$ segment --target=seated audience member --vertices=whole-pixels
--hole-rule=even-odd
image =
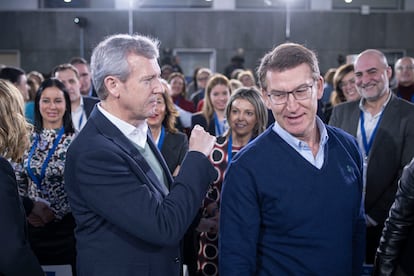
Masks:
[[[0,223],[1,227],[0,242],[1,246],[0,263],[0,275],[23,276],[29,275],[38,276],[44,275],[39,263],[30,246],[27,235],[27,228],[25,212],[19,197],[15,175],[12,167],[8,160],[19,162],[25,150],[29,145],[28,132],[29,126],[26,121],[23,113],[24,101],[22,95],[14,85],[5,80],[0,80]]]
[[[203,202],[201,213],[202,217],[196,230],[200,232],[198,256],[197,275],[218,275],[218,258],[219,254],[218,241],[218,234],[219,226],[218,222],[221,191],[225,172],[234,155],[243,147],[266,129],[267,123],[267,110],[262,99],[259,91],[253,87],[244,87],[235,91],[230,98],[226,108],[226,117],[228,118],[229,128],[227,132],[222,136],[218,137],[217,141],[209,158],[218,173],[217,177],[207,193],[206,197]]]
[[[407,276],[414,275],[414,265],[413,261],[414,251],[414,158],[404,169],[399,182],[395,200],[389,212],[389,216],[386,220],[375,259],[373,276]]]
[[[64,176],[66,152],[74,136],[74,130],[71,118],[71,105],[69,95],[63,83],[56,79],[47,79],[41,85],[35,97],[35,113],[34,130],[31,137],[31,147],[24,155],[23,162],[15,164],[15,171],[20,194],[26,201],[30,199],[32,207],[27,207],[27,218],[29,225],[29,236],[31,247],[42,265],[57,265],[70,264],[75,271],[75,240],[74,233],[75,223],[64,187]]]
[[[176,72],[170,75],[168,81],[171,87],[172,88],[168,91],[171,93],[170,95],[175,105],[176,105],[189,112],[195,112],[195,108],[193,103],[192,102],[185,99],[186,91],[186,81],[184,75],[180,73]]]
[[[393,92],[399,97],[411,102],[414,102],[414,58],[408,56],[399,59],[395,64],[394,68],[395,76],[397,82],[397,86]]]
[[[217,137],[223,135],[227,129],[227,124],[225,116],[225,110],[230,94],[231,89],[230,86],[229,81],[224,75],[220,74],[214,74],[210,79],[206,87],[206,95],[204,99],[204,103],[202,111],[193,115],[192,118],[192,128],[196,125],[200,125],[207,131],[212,135]]]
[[[178,130],[175,126],[178,118],[178,113],[169,94],[169,88],[168,83],[162,82],[164,93],[157,94],[156,97],[157,104],[153,114],[147,118],[147,123],[151,131],[151,133],[155,143],[163,156],[172,175],[174,176],[178,175],[181,164],[188,150],[188,140],[186,135]]]

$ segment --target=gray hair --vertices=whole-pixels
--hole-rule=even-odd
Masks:
[[[91,59],[91,70],[93,83],[98,95],[101,100],[105,100],[109,94],[104,84],[104,79],[108,76],[113,76],[119,78],[123,83],[127,80],[130,74],[130,68],[126,58],[130,54],[135,54],[150,59],[159,58],[159,41],[156,39],[141,35],[116,34],[108,37],[99,43],[93,51]]]
[[[267,90],[266,75],[268,71],[276,71],[281,72],[290,69],[294,68],[302,64],[307,64],[310,68],[312,72],[313,77],[316,81],[320,76],[320,72],[317,58],[315,53],[302,45],[294,43],[285,43],[278,46],[268,53],[262,58],[261,63],[257,71],[260,86],[263,90]]]

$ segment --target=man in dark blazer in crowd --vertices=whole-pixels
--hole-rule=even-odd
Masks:
[[[52,75],[61,81],[65,86],[70,96],[71,104],[71,109],[72,121],[76,131],[78,132],[85,126],[88,119],[96,103],[99,102],[99,99],[95,97],[83,96],[80,91],[81,86],[79,73],[77,69],[72,64],[66,63],[68,64],[61,64],[57,66],[53,69]]]
[[[334,107],[329,124],[343,129],[356,137],[365,159],[364,163],[365,171],[365,206],[367,230],[366,263],[372,264],[388,212],[394,200],[398,181],[404,167],[414,157],[414,105],[397,97],[390,91],[389,80],[392,72],[383,53],[377,50],[370,49],[359,54],[355,61],[355,81],[358,91],[362,96],[361,100],[342,104]]]
[[[199,126],[194,127],[189,143],[189,150],[182,164],[180,172],[174,181],[159,151],[147,134],[148,128],[146,119],[154,113],[157,93],[162,93],[163,89],[160,82],[160,69],[157,62],[158,52],[158,42],[146,37],[137,35],[113,35],[101,42],[93,51],[91,65],[94,84],[101,101],[94,109],[86,125],[68,149],[65,171],[65,184],[71,206],[77,225],[76,231],[77,247],[77,276],[133,275],[178,276],[182,268],[180,253],[180,241],[199,208],[209,185],[215,179],[216,173],[207,157],[215,142],[215,138],[207,133]]]

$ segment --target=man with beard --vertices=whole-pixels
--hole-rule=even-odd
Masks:
[[[333,110],[330,124],[341,128],[355,136],[363,154],[364,160],[365,206],[367,231],[366,244],[366,256],[364,261],[368,264],[372,264],[381,235],[382,230],[390,208],[394,200],[397,187],[397,182],[405,165],[410,162],[414,154],[414,106],[406,101],[395,96],[389,89],[389,79],[392,73],[384,54],[378,50],[368,49],[359,54],[355,61],[355,79],[357,88],[362,97],[360,101],[346,103],[336,106]]]

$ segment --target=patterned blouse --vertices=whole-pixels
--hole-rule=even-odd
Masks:
[[[221,190],[225,172],[228,164],[228,140],[224,137],[217,137],[217,140],[215,146],[210,154],[209,158],[217,172],[218,175],[214,182],[210,187],[204,200],[202,208],[203,217],[207,217],[206,211],[206,207],[213,202],[217,202],[217,206],[220,206]],[[218,275],[218,233],[201,232],[199,239],[199,248],[197,265],[198,273],[197,275]],[[240,151],[241,147],[232,146],[232,156],[234,157],[236,153]]]
[[[33,132],[31,138],[31,148],[24,153],[23,162],[15,165],[14,166],[20,196],[27,196],[33,200],[40,198],[50,202],[50,207],[58,220],[67,214],[71,212],[66,193],[64,189],[64,168],[66,157],[66,153],[69,146],[74,137],[74,134],[63,134],[53,153],[50,158],[45,171],[45,175],[40,184],[41,191],[28,173],[27,168],[31,149],[33,147],[37,133]],[[30,162],[30,169],[35,177],[39,177],[45,160],[48,156],[49,150],[53,148],[53,145],[60,129],[45,129],[39,134],[40,138],[33,152]]]

